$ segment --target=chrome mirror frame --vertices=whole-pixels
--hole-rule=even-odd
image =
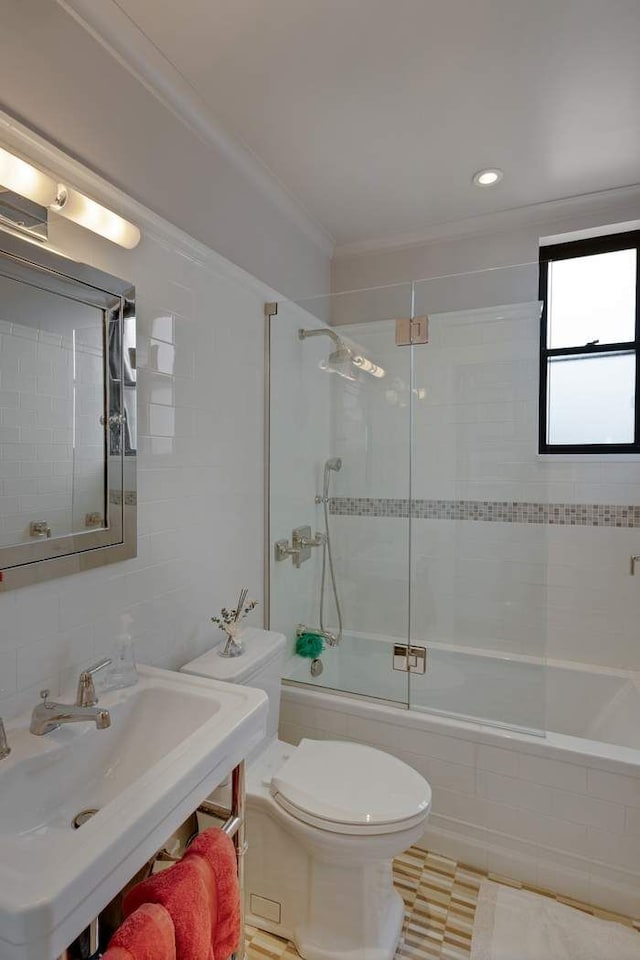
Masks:
[[[127,344],[135,343],[135,289],[131,284],[88,265],[82,264],[9,233],[0,230],[0,273],[10,278],[100,309],[103,315],[104,373],[105,506],[103,527],[51,538],[47,537],[30,542],[0,547],[0,592],[89,569],[137,556],[137,536],[136,449],[126,442],[127,407],[135,410],[135,377],[125,381],[125,330]],[[135,346],[129,353],[129,367],[135,370]],[[125,382],[128,393],[125,405]]]

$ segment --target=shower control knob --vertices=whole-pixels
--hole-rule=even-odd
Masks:
[[[318,531],[313,538],[301,537],[299,541],[300,545],[304,547],[318,547],[323,545],[326,541],[326,535]]]
[[[274,549],[275,561],[281,561],[285,560],[289,557],[293,557],[294,563],[300,551],[299,548],[290,546],[288,540],[282,539],[275,542]]]
[[[293,529],[291,537],[291,543],[284,539],[275,542],[274,551],[276,561],[281,561],[291,557],[293,563],[297,568],[311,557],[311,548],[324,545],[325,535],[317,532],[312,538],[310,526],[306,525]]]

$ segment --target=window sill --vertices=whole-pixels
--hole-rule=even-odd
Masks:
[[[582,454],[570,453],[566,454],[558,453],[537,453],[535,456],[536,460],[560,463],[593,463],[597,462],[614,463],[627,463],[640,462],[640,453],[616,453],[608,454],[604,453],[592,454]]]

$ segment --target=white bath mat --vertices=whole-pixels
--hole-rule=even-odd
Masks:
[[[640,934],[624,925],[599,919],[547,897],[534,893],[482,880],[474,921],[471,960],[640,960]]]

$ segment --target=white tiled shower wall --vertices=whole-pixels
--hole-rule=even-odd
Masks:
[[[639,668],[640,579],[629,576],[629,557],[640,550],[640,529],[418,519],[413,522],[413,638],[624,668]],[[537,451],[539,305],[532,303],[431,315],[429,345],[414,347],[414,411],[411,491],[413,498],[576,503],[640,504],[640,463],[637,458],[539,457]],[[399,356],[408,348],[395,347],[392,322],[343,326],[339,330],[356,340],[390,374],[378,382],[369,377],[357,386],[334,384],[334,454],[343,455],[344,467],[335,484],[339,496],[405,498],[409,496],[409,460],[408,363]],[[400,518],[332,517],[349,630],[395,636],[405,633],[408,571],[408,522]]]
[[[138,558],[42,584],[0,594],[0,713],[5,719],[36,704],[39,690],[47,685],[54,695],[85,665],[111,649],[125,611],[131,616],[139,661],[174,668],[202,652],[218,636],[208,617],[235,602],[240,586],[247,585],[252,596],[262,602],[263,484],[263,302],[274,293],[153,218],[150,226],[142,222],[143,239],[137,250],[126,252],[63,220],[54,223],[50,240],[58,250],[135,283],[137,296],[139,385],[138,500]],[[252,617],[261,623],[262,607]]]

